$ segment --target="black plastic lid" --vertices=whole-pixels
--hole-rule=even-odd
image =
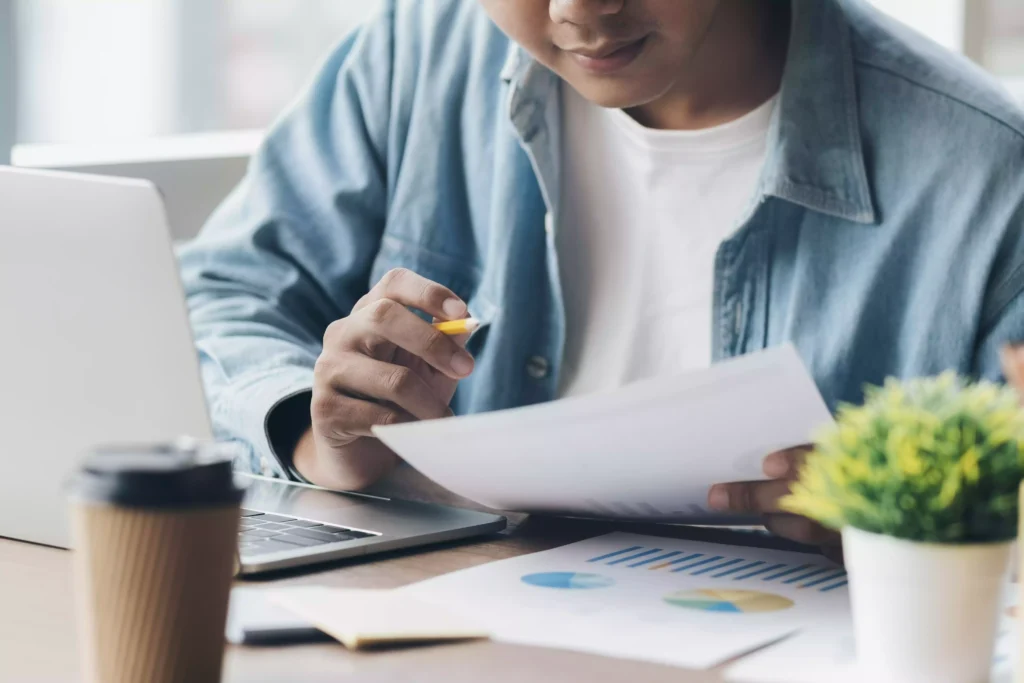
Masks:
[[[71,496],[79,500],[142,508],[196,508],[239,504],[244,491],[235,484],[230,457],[217,445],[201,445],[184,443],[173,445],[100,447],[88,456],[71,482]]]

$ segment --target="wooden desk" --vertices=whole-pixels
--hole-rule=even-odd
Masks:
[[[352,654],[337,644],[254,648],[229,647],[224,681],[246,683],[344,681],[409,683],[447,682],[576,681],[619,683],[625,680],[641,680],[645,683],[710,683],[723,680],[717,672],[689,672],[669,667],[566,652],[484,642]],[[0,681],[24,683],[78,680],[69,552],[0,539]],[[475,541],[450,544],[416,552],[401,552],[328,567],[314,572],[294,573],[254,583],[311,584],[374,588],[395,587],[463,568],[557,546],[621,528],[644,533],[717,541],[736,540],[726,532],[692,528],[632,525],[627,527],[595,522],[535,518],[516,521],[507,532]],[[780,546],[767,540],[764,545]]]

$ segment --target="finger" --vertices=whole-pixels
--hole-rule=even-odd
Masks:
[[[437,283],[427,279],[408,269],[398,268],[390,271],[355,305],[354,311],[361,310],[383,299],[393,300],[403,305],[417,309],[442,320],[456,320],[468,316],[468,310],[465,303],[449,289]]]
[[[778,503],[779,499],[790,492],[790,482],[785,480],[769,480],[753,482],[738,482],[716,485],[709,491],[708,504],[712,509],[725,512],[765,514],[779,512]]]
[[[385,426],[409,422],[414,418],[398,409],[373,402],[346,396],[328,387],[315,396],[311,407],[313,420],[319,433],[328,438],[340,441],[348,441],[355,437],[373,436],[372,431],[373,426]]]
[[[453,342],[461,348],[465,349],[468,341],[471,336],[470,334],[463,334],[461,335],[455,335],[450,337]]]
[[[355,398],[367,398],[391,402],[419,420],[436,419],[447,416],[450,412],[447,404],[437,397],[423,379],[408,367],[386,363],[360,354],[348,353],[338,358],[334,366],[324,371],[326,382],[337,391]]]
[[[837,533],[822,526],[807,518],[795,515],[785,514],[769,514],[763,519],[764,526],[777,536],[809,545],[835,545],[840,537]]]
[[[820,546],[820,550],[825,557],[839,565],[845,565],[845,559],[841,538],[837,534],[837,539]]]
[[[417,375],[421,377],[434,392],[442,398],[448,396],[447,390],[442,392],[438,393],[437,388],[439,379],[442,383],[442,385],[448,387],[449,379],[445,374],[438,371],[421,359],[412,356],[410,361],[400,361],[396,358],[388,359],[392,362],[408,365]],[[465,349],[471,334],[450,336],[450,339],[461,348]],[[456,387],[449,387],[452,392]],[[435,317],[434,322],[438,322]]]
[[[1016,345],[1007,345],[1001,351],[1001,359],[1003,372],[1007,381],[1012,387],[1018,391],[1024,402],[1024,346]]]
[[[763,470],[766,476],[776,479],[794,479],[798,476],[800,468],[803,464],[807,455],[811,450],[811,446],[803,446],[795,448],[788,449],[770,454],[763,460]]]
[[[474,359],[453,340],[394,300],[381,299],[350,317],[351,324],[345,326],[342,339],[349,341],[349,347],[374,357],[381,342],[392,344],[423,360],[442,373],[453,379],[461,379],[471,374],[474,367]]]

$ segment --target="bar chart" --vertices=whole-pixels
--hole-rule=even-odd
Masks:
[[[849,608],[845,571],[817,555],[745,545],[725,545],[685,539],[615,532],[568,545],[482,565],[415,584],[408,589],[414,594],[463,612],[485,625],[498,639],[519,644],[553,646],[615,657],[637,658],[691,668],[709,667],[827,620],[848,620]]]
[[[587,563],[650,571],[660,571],[719,579],[729,579],[737,581],[758,581],[770,584],[775,582],[799,589],[811,589],[824,593],[830,592],[846,586],[848,582],[845,570],[832,566],[810,562],[798,564],[771,562],[747,559],[705,552],[689,552],[634,545],[602,554],[587,560]]]

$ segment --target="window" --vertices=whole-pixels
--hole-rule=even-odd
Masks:
[[[331,46],[378,8],[380,0],[0,0],[0,6],[13,2],[17,53],[17,143],[44,143],[120,141],[176,134],[266,127],[306,83]]]
[[[985,24],[985,34],[987,39],[983,40],[980,57],[983,64],[998,75],[1012,79],[1024,80],[1024,2],[1020,0],[986,0],[989,4]],[[967,0],[972,3],[978,0]]]
[[[91,143],[126,142],[175,134],[263,128],[270,123],[305,84],[331,46],[379,8],[382,0],[0,0],[0,161],[11,143]],[[1024,0],[872,0],[875,4],[951,48],[962,50],[999,76],[1024,87]]]
[[[876,6],[949,48],[963,52],[998,76],[1007,80],[1024,79],[1024,3],[1020,0],[871,0]]]
[[[8,164],[10,157],[10,150],[14,143],[15,113],[14,99],[15,95],[14,80],[14,62],[15,50],[13,42],[13,27],[12,0],[0,0],[0,164]]]

